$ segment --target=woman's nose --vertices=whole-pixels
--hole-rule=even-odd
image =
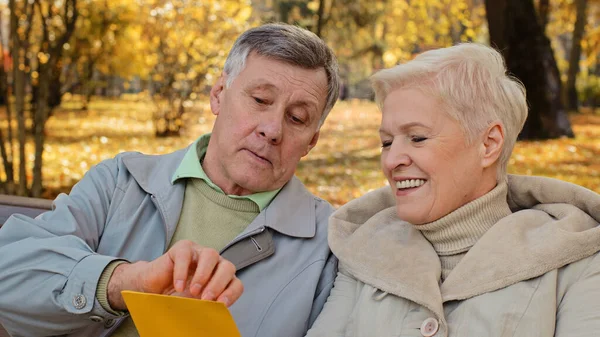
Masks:
[[[394,142],[387,151],[387,153],[385,153],[384,164],[387,170],[392,171],[399,168],[406,167],[410,166],[412,164],[412,160],[409,154],[406,150],[404,146],[395,142]]]

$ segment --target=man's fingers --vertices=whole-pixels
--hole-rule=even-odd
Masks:
[[[204,288],[202,294],[201,299],[206,300],[214,300],[218,298],[229,284],[235,277],[236,268],[232,263],[227,260],[220,258],[215,270],[207,285]]]
[[[216,266],[218,265],[221,258],[219,254],[216,250],[208,248],[201,248],[198,252],[198,256],[196,269],[193,277],[190,283],[190,293],[194,296],[198,296],[209,281],[215,271]]]
[[[173,249],[169,250],[169,255],[173,262],[174,267],[173,272],[173,284],[175,291],[179,292],[183,292],[185,288],[190,266],[195,258],[193,257],[196,253],[194,249],[191,245],[181,245],[177,247],[173,247]]]
[[[214,300],[221,297],[223,303],[229,305],[239,298],[243,289],[239,280],[236,281],[235,275],[236,269],[232,263],[222,258],[216,250],[202,247],[190,241],[180,241],[168,251],[168,255],[173,263],[173,287],[176,293],[182,293],[187,292],[194,297],[199,297],[206,300]],[[189,288],[186,288],[187,280],[190,280],[189,284]]]
[[[228,307],[234,303],[240,297],[244,290],[242,282],[236,277],[234,277],[225,290],[218,297],[217,301],[223,303]]]

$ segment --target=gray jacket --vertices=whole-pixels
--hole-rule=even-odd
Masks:
[[[121,318],[106,312],[94,297],[99,277],[106,265],[117,258],[131,261],[152,260],[164,253],[175,230],[181,212],[185,183],[180,180],[171,185],[171,178],[185,154],[184,149],[167,155],[151,156],[134,153],[125,153],[97,165],[73,188],[69,195],[61,194],[54,201],[52,210],[33,219],[22,215],[13,215],[0,230],[0,321],[13,336],[108,336],[118,325]],[[308,192],[299,180],[293,178],[245,230],[222,250],[222,255],[233,262],[245,287],[245,293],[230,309],[239,329],[244,337],[255,336],[303,336],[321,310],[332,286],[338,264],[327,246],[327,220],[333,209],[329,204]]]

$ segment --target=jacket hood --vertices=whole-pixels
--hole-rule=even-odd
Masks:
[[[509,175],[507,202],[513,213],[499,221],[481,237],[440,285],[441,266],[437,254],[431,245],[413,225],[401,220],[396,216],[395,199],[389,187],[380,188],[346,204],[331,216],[329,228],[329,243],[334,254],[339,258],[341,269],[358,279],[381,290],[419,303],[443,319],[443,302],[465,299],[503,288],[518,282],[539,276],[545,273],[590,256],[600,250],[600,195],[577,185],[549,178]]]

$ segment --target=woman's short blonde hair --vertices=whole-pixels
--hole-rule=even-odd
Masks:
[[[411,61],[378,72],[371,77],[371,82],[375,92],[376,101],[381,109],[387,96],[391,91],[403,88],[414,88],[439,99],[449,116],[457,121],[462,126],[468,143],[474,142],[493,122],[499,121],[505,129],[504,145],[499,159],[498,172],[498,180],[506,177],[506,168],[514,146],[527,117],[528,110],[524,86],[519,80],[507,74],[507,70],[502,55],[491,47],[474,43],[466,43],[450,47],[427,51],[417,56]]]

